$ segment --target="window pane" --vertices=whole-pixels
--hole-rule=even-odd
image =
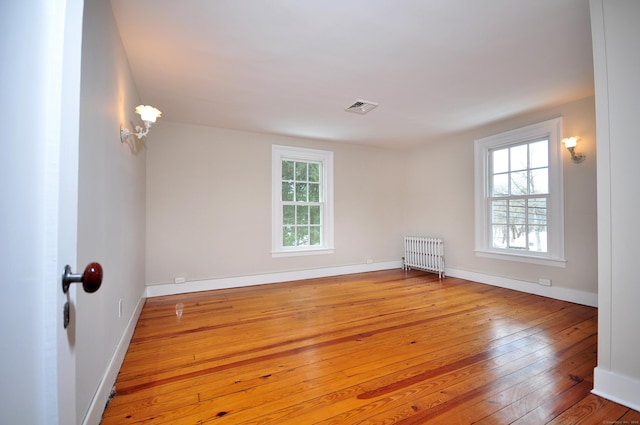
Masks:
[[[504,174],[497,174],[493,176],[493,186],[492,190],[493,196],[509,196],[509,174]]]
[[[548,194],[548,168],[542,168],[540,169],[531,170],[530,187],[530,194]]]
[[[318,226],[312,226],[310,229],[310,244],[313,246],[321,245],[321,228]]]
[[[309,222],[309,206],[304,205],[306,206],[296,206],[296,224],[300,225],[301,224],[308,224]]]
[[[298,202],[307,202],[308,183],[296,183],[295,185],[295,189],[296,193],[295,196],[295,200]]]
[[[544,198],[534,198],[528,200],[528,207],[527,211],[528,215],[528,220],[530,227],[534,227],[540,225],[546,228],[547,222],[547,200]]]
[[[308,180],[307,173],[307,168],[308,164],[305,162],[296,162],[295,165],[295,174],[296,180],[301,181],[306,181]]]
[[[507,224],[507,200],[500,200],[498,201],[492,201],[491,205],[492,207],[492,224]]]
[[[282,180],[293,180],[294,176],[294,162],[285,160],[283,161],[282,162]]]
[[[298,246],[307,246],[310,244],[309,237],[309,229],[306,225],[301,227],[297,227],[297,238],[296,236]]]
[[[499,149],[501,150],[496,150],[492,152],[492,171],[494,174],[508,172],[509,170],[508,149]]]
[[[308,167],[309,176],[308,180],[311,182],[319,182],[320,180],[320,164],[318,163],[309,163]]]
[[[309,198],[309,202],[319,202],[320,198],[319,194],[320,192],[320,188],[319,184],[311,183],[310,183],[308,187],[309,187],[309,195],[308,193]]]
[[[535,228],[530,230],[528,237],[529,243],[529,250],[536,252],[547,252],[547,230],[546,226],[535,226]]]
[[[321,211],[320,206],[311,206],[310,209],[310,224],[315,225],[320,225],[321,223]]]
[[[295,207],[292,205],[284,205],[283,208],[283,224],[286,225],[291,225],[295,224]]]
[[[511,195],[527,195],[528,186],[527,181],[527,171],[521,171],[515,172],[510,174],[511,178]]]
[[[288,246],[286,247],[295,246],[296,240],[295,235],[295,231],[293,226],[284,226],[283,229],[283,246]]]
[[[509,248],[526,248],[526,242],[526,200],[510,200],[508,205],[509,215],[509,224],[508,228],[509,232]]]
[[[525,170],[527,168],[528,160],[527,162],[528,145],[520,145],[510,149],[510,167],[511,171]]]
[[[293,201],[294,199],[294,183],[292,182],[283,182],[282,185],[282,201]]]
[[[525,206],[526,202],[525,200],[510,200],[508,209],[509,211],[509,224],[513,226],[514,225],[524,225],[526,222],[526,218],[525,214],[526,214]]]
[[[526,249],[526,237],[525,226],[509,226],[509,248],[516,249]]]
[[[508,228],[509,232],[509,248],[521,249],[525,249],[527,245],[526,240],[526,200],[509,200],[509,224]]]
[[[492,247],[497,248],[507,248],[507,225],[491,225],[492,231]]]
[[[544,140],[542,141],[529,144],[530,162],[530,168],[535,168],[548,167],[548,140]]]

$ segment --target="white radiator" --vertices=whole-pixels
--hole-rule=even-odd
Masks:
[[[440,278],[445,276],[444,251],[444,243],[442,239],[423,237],[419,237],[405,236],[404,240],[405,254],[403,258],[403,269],[417,269],[437,273]]]

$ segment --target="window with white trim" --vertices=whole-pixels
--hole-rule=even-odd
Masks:
[[[561,145],[562,131],[562,117],[481,139],[475,141],[475,200],[475,247],[476,255],[564,267],[564,213]]]
[[[272,256],[279,256],[329,253],[333,252],[333,153],[328,151],[277,145],[272,145]]]

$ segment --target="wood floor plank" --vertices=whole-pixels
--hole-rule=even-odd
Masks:
[[[389,395],[396,398],[407,396],[412,397],[411,391],[423,392],[427,385],[436,385],[431,388],[420,397],[416,397],[419,401],[411,405],[411,409],[407,409],[407,403],[398,403],[397,408],[389,403],[388,407],[395,407],[387,412],[382,412],[362,423],[381,423],[393,421],[399,423],[427,423],[443,413],[449,411],[459,411],[466,405],[478,400],[515,385],[524,385],[536,374],[546,371],[545,367],[555,364],[548,357],[554,353],[545,349],[537,352],[529,352],[525,349],[519,349],[501,356],[490,362],[486,362],[466,368],[456,370],[449,375],[443,375],[432,381],[410,388],[405,391]],[[584,342],[580,341],[572,350],[565,352],[564,357],[571,357],[575,352],[584,352]]]
[[[596,362],[597,309],[454,278],[439,279],[436,275],[414,271],[392,270],[377,272],[152,298],[146,301],[116,383],[116,394],[105,411],[102,424],[279,424],[323,424],[526,423],[580,423],[588,417],[633,417],[637,412],[589,394]],[[184,305],[181,318],[175,312],[178,301]],[[545,397],[550,392],[558,396]]]
[[[625,407],[592,394],[591,393],[577,403],[566,410],[549,423],[549,425],[597,424],[631,423],[620,419],[630,410]]]
[[[502,392],[484,399],[477,405],[472,406],[459,413],[463,423],[475,423],[479,425],[484,425],[500,423],[511,423],[539,407],[544,402],[548,399],[550,394],[554,395],[566,390],[578,383],[582,376],[588,376],[592,373],[596,355],[595,344],[595,337],[591,337],[588,346],[583,352],[569,358],[555,368],[536,375],[522,385],[510,388],[509,391]]]

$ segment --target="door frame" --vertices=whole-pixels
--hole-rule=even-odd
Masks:
[[[70,326],[66,330],[63,325],[63,311],[65,303],[69,302],[73,314],[76,287],[71,288],[66,295],[62,292],[60,279],[64,266],[69,264],[76,272],[78,215],[78,172],[82,36],[84,0],[68,0],[64,2],[53,2],[50,6],[50,42],[49,70],[44,70],[50,77],[50,91],[47,97],[48,109],[51,114],[47,124],[50,137],[47,153],[48,173],[46,192],[50,195],[46,199],[47,216],[57,218],[48,220],[46,231],[51,241],[47,246],[47,257],[56,259],[49,262],[53,267],[47,270],[47,293],[54,301],[55,309],[46,313],[55,315],[47,320],[48,326],[47,333],[55,342],[55,358],[45,358],[48,370],[56,370],[55,383],[48,390],[55,390],[55,394],[47,394],[48,405],[55,408],[56,423],[60,425],[77,424],[83,419],[77,412],[75,332],[72,313]]]

